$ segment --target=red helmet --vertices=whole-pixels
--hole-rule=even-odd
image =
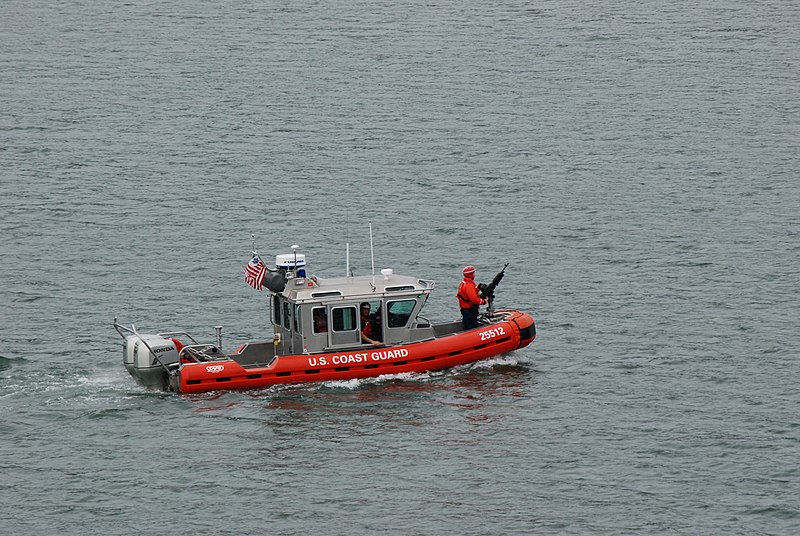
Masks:
[[[474,278],[476,270],[474,266],[470,265],[467,265],[463,270],[463,275],[468,278]]]

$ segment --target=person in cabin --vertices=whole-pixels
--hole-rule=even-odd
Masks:
[[[476,271],[474,266],[469,265],[464,268],[463,273],[464,279],[460,284],[458,289],[457,296],[465,330],[476,328],[478,325],[479,306],[486,303],[485,299],[480,298],[478,286],[474,280]]]
[[[325,308],[320,307],[313,309],[313,317],[314,333],[324,333],[328,331],[327,320],[327,316]]]
[[[379,345],[380,343],[372,338],[371,339],[372,331],[372,324],[369,317],[371,308],[369,302],[362,302],[360,306],[361,339],[362,343],[368,344]]]

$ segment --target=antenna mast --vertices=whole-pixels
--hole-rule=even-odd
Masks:
[[[369,224],[370,246],[371,258],[372,270],[372,274],[374,277],[375,273],[374,259],[373,240],[372,225],[370,220]]]

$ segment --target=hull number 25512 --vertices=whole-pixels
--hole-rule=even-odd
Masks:
[[[498,327],[487,330],[480,333],[480,337],[482,341],[488,340],[505,334],[504,328],[502,326],[498,326]]]

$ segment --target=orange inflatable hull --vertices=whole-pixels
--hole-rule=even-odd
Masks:
[[[334,353],[288,355],[279,356],[268,366],[244,367],[232,360],[182,364],[172,387],[182,393],[193,393],[219,390],[263,388],[278,384],[327,381],[374,377],[387,374],[436,371],[484,359],[512,351],[529,345],[536,338],[535,323],[530,315],[517,311],[504,311],[505,319],[493,324],[431,340],[389,347],[372,348],[368,347]]]

